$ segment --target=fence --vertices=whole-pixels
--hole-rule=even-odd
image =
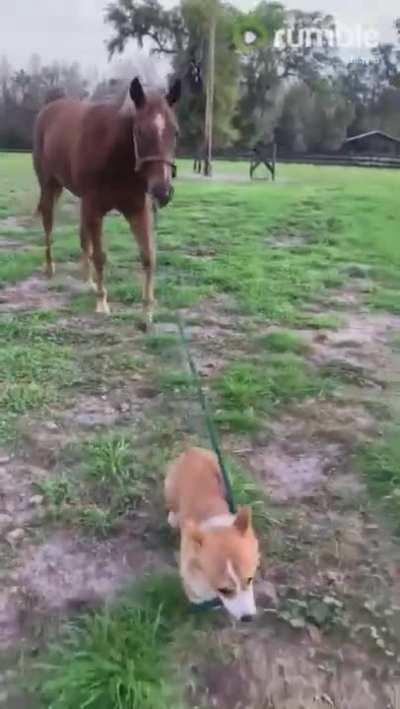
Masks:
[[[324,166],[340,166],[391,169],[400,169],[400,158],[376,156],[350,156],[338,153],[326,155],[318,154],[314,155],[302,154],[280,154],[278,149],[277,163],[302,164],[308,164]],[[254,153],[249,150],[226,150],[222,151],[217,151],[214,157],[215,160],[237,161],[245,161],[249,162],[254,157]],[[0,153],[30,153],[30,150],[18,149],[4,149],[0,147]],[[193,160],[193,155],[188,150],[179,151],[179,158]]]
[[[293,154],[282,152],[278,149],[277,158],[277,164],[281,163],[308,164],[326,166],[339,166],[360,167],[375,168],[396,169],[400,169],[400,158],[385,156],[361,156],[347,155],[339,153],[331,154]],[[246,149],[228,149],[215,151],[214,160],[224,160],[233,162],[238,161],[245,161],[250,162],[254,157],[253,151]],[[189,150],[184,149],[180,151],[179,157],[189,159],[194,159]]]

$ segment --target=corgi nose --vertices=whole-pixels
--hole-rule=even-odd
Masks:
[[[241,617],[241,622],[248,623],[253,621],[255,616],[253,615],[248,614]]]

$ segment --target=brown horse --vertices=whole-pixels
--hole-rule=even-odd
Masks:
[[[171,108],[180,98],[182,84],[178,80],[165,96],[159,93],[146,93],[137,77],[131,84],[127,98],[122,107],[111,104],[99,104],[69,100],[57,100],[44,107],[38,117],[35,130],[33,160],[41,191],[38,211],[42,217],[46,241],[46,271],[49,278],[54,275],[54,263],[52,253],[52,234],[54,206],[64,187],[81,199],[80,235],[84,278],[92,285],[91,260],[94,266],[97,295],[97,312],[108,314],[109,309],[104,281],[104,269],[106,258],[102,244],[102,224],[104,216],[114,208],[122,213],[127,220],[138,242],[145,275],[143,298],[147,326],[152,322],[154,299],[155,251],[153,232],[153,202],[164,207],[172,197],[173,164],[178,128],[175,115]]]

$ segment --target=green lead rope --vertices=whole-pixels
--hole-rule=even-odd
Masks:
[[[213,449],[217,457],[224,483],[226,500],[231,514],[236,514],[236,507],[231,480],[225,464],[220,446],[217,432],[200,379],[197,369],[190,351],[190,347],[186,336],[184,324],[181,316],[178,316],[178,327],[182,342],[196,388],[201,407],[204,415],[207,428]]]
[[[236,508],[231,481],[228,471],[225,465],[216,429],[201,382],[196,366],[190,351],[190,347],[185,333],[185,329],[182,317],[178,315],[178,327],[182,343],[196,388],[197,393],[204,416],[211,443],[218,460],[224,483],[226,500],[231,514],[236,514]],[[198,604],[190,603],[190,608],[192,613],[205,612],[222,608],[222,601],[218,598]]]

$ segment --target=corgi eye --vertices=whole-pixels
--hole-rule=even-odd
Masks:
[[[226,588],[220,588],[222,589],[218,589],[218,593],[226,597],[231,597],[234,595],[234,591],[232,589]]]

